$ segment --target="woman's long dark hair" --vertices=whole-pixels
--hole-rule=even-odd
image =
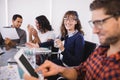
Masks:
[[[46,30],[50,31],[53,30],[51,25],[50,24],[50,23],[46,16],[42,15],[37,17],[36,16],[36,20],[37,20],[39,25],[43,32],[46,32]]]

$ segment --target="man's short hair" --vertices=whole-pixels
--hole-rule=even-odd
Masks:
[[[21,18],[22,20],[22,16],[18,14],[14,14],[16,15],[13,15],[12,21],[13,19],[14,21],[18,18]]]
[[[106,16],[107,15],[111,15],[117,17],[119,17],[120,15],[120,0],[94,0],[90,5],[90,10],[93,11],[91,10],[102,9],[102,7],[105,11]]]

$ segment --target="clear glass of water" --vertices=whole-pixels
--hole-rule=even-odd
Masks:
[[[34,49],[25,49],[25,55],[32,66],[34,69],[36,66],[36,62],[35,53]]]

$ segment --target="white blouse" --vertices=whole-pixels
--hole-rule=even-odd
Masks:
[[[45,42],[49,39],[53,39],[54,40],[55,39],[55,35],[54,31],[48,31],[45,33],[41,33],[39,30],[38,34],[39,38],[41,42],[41,43]]]

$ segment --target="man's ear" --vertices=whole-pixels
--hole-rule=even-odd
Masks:
[[[12,24],[14,21],[15,20],[12,20]]]

